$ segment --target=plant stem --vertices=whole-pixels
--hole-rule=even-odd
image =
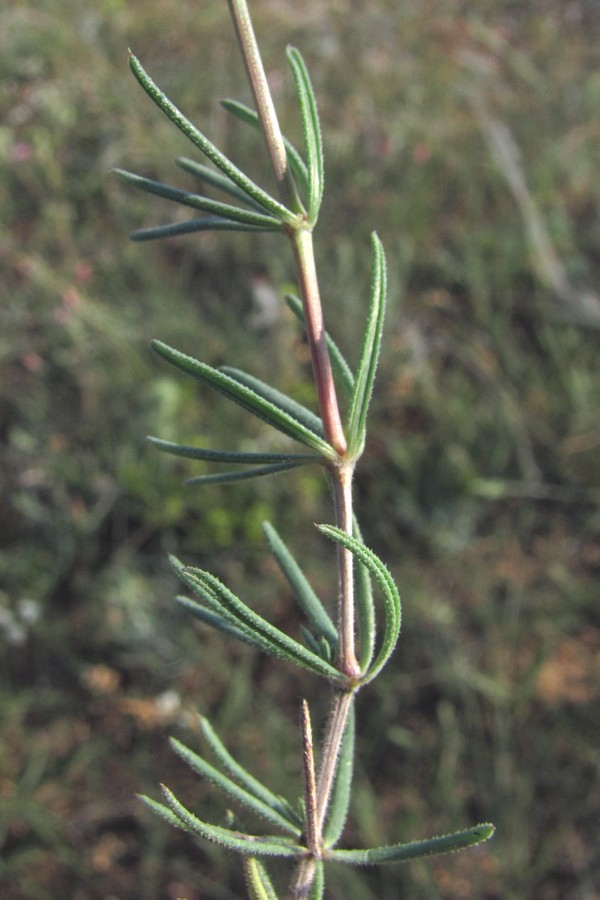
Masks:
[[[300,208],[295,185],[289,170],[285,146],[255,35],[246,0],[228,0],[230,12],[242,54],[248,78],[282,200]]]

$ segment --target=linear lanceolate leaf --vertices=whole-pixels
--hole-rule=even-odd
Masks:
[[[328,350],[333,370],[336,376],[338,376],[342,388],[347,397],[351,398],[354,390],[354,376],[349,366],[340,350],[327,331],[325,335]],[[288,306],[304,326],[305,322],[302,301],[297,297],[290,294],[286,294],[285,298]]]
[[[244,869],[247,889],[251,900],[278,900],[274,887],[266,870],[260,861],[251,857],[244,859]]]
[[[271,196],[250,179],[203,135],[162,92],[146,72],[137,58],[131,53],[130,58],[130,66],[134,75],[144,90],[152,100],[190,141],[206,156],[229,178],[247,194],[269,212],[281,220],[291,224],[296,222],[296,215]]]
[[[371,664],[375,650],[376,625],[375,616],[375,609],[371,579],[368,569],[357,559],[356,563],[355,594],[356,617],[359,646],[358,660],[361,671],[366,672]],[[358,541],[363,542],[358,522],[355,517],[353,523],[353,535]]]
[[[217,390],[251,413],[268,423],[281,432],[314,450],[321,455],[329,459],[335,458],[335,451],[329,444],[298,420],[242,383],[237,379],[180,352],[159,341],[152,341],[152,347],[158,354],[184,372]]]
[[[152,436],[146,436],[148,441],[159,450],[177,456],[198,460],[220,463],[249,464],[254,465],[267,464],[313,462],[320,462],[320,458],[312,454],[300,454],[272,452],[255,452],[225,451],[202,448],[186,445],[182,445]]]
[[[429,855],[446,853],[470,847],[487,840],[494,834],[495,827],[487,822],[466,830],[447,835],[439,836],[424,840],[363,850],[333,850],[328,854],[328,858],[344,863],[359,865],[371,865],[406,861]]]
[[[309,195],[308,187],[309,183],[308,178],[308,171],[305,163],[300,154],[289,140],[283,137],[289,167],[302,190],[307,200]],[[257,112],[244,104],[234,100],[229,99],[221,100],[221,105],[229,112],[244,123],[249,124],[260,131],[261,125]]]
[[[272,654],[301,666],[336,682],[344,679],[341,673],[330,664],[295,640],[282,632],[251,609],[214,576],[203,570],[182,566],[178,562],[178,571],[180,576],[189,587],[204,597],[212,595],[223,611],[229,615],[240,629],[252,635],[258,645],[260,640],[263,644],[263,649]]]
[[[179,819],[184,829],[199,835],[228,849],[250,856],[276,856],[292,858],[303,855],[308,852],[306,848],[288,839],[274,836],[265,836],[251,835],[207,823],[200,820],[182,805],[168,788],[162,785],[162,790],[169,808],[174,815]]]
[[[287,47],[287,57],[293,73],[301,115],[307,156],[308,182],[308,214],[312,225],[316,222],[323,194],[324,182],[323,150],[320,126],[315,96],[305,64],[297,48]]]
[[[187,234],[209,231],[264,232],[268,230],[276,230],[260,226],[232,222],[231,220],[212,216],[200,217],[181,222],[159,226],[155,226],[134,230],[129,236],[132,241],[141,242],[179,236]]]
[[[242,471],[216,473],[207,475],[190,477],[184,482],[188,486],[196,486],[202,484],[222,484],[236,482],[269,475],[291,470],[305,464],[304,462],[287,462],[259,467],[255,467]]]
[[[299,603],[313,628],[327,639],[333,650],[337,651],[338,639],[337,630],[332,621],[296,560],[274,527],[268,522],[264,522],[262,527],[271,551],[292,589]]]
[[[397,588],[387,568],[379,558],[361,542],[335,526],[325,524],[317,526],[322,533],[352,552],[369,571],[379,586],[383,594],[385,614],[385,627],[380,650],[375,660],[367,672],[361,677],[361,683],[365,684],[371,681],[376,676],[386,663],[394,649],[400,631],[401,621],[401,604]]]
[[[366,430],[366,418],[371,397],[381,344],[385,308],[386,288],[386,265],[383,247],[377,235],[372,233],[373,265],[369,313],[357,371],[348,424],[348,438],[349,452],[357,457],[361,454],[364,447]]]
[[[325,884],[324,869],[323,862],[319,860],[316,864],[314,879],[309,891],[308,900],[323,900]]]
[[[238,223],[249,224],[270,230],[279,230],[283,227],[280,220],[264,213],[242,208],[218,201],[196,194],[120,169],[113,169],[113,173],[122,180],[144,191],[173,201],[182,205],[201,210]]]
[[[277,827],[294,836],[299,837],[302,829],[292,823],[269,804],[247,791],[176,739],[171,738],[170,743],[175,752],[197,773],[208,780],[229,797]]]
[[[230,376],[242,384],[254,391],[266,400],[287,413],[319,437],[323,437],[323,426],[320,418],[308,408],[257,378],[241,370],[223,365],[219,370]]]
[[[195,601],[182,595],[176,596],[176,602],[186,611],[203,623],[233,638],[263,650],[263,644],[255,641],[251,635],[234,625],[231,620],[216,612],[203,606]]]
[[[336,775],[327,814],[323,837],[326,845],[333,848],[340,838],[347,818],[351,796],[354,761],[355,733],[355,713],[354,704],[351,705],[343,737],[339,757]]]
[[[176,159],[176,164],[182,169],[195,177],[201,181],[232,197],[240,202],[244,203],[263,213],[263,207],[251,198],[229,178],[220,172],[208,166],[186,157],[180,157]]]
[[[302,827],[303,821],[301,817],[286,799],[274,793],[259,781],[247,770],[237,762],[224,745],[206,718],[202,717],[200,721],[200,727],[203,735],[219,763],[232,777],[236,781],[249,792],[276,810],[294,826]]]

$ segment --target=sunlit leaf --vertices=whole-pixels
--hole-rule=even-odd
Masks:
[[[159,108],[194,145],[251,198],[273,215],[282,221],[292,224],[296,223],[296,215],[267,193],[250,179],[205,137],[162,92],[146,72],[137,58],[131,53],[130,58],[130,66],[137,80],[148,95]]]
[[[386,287],[386,265],[383,247],[377,235],[372,234],[373,262],[371,293],[369,311],[355,382],[347,430],[349,453],[355,457],[359,456],[364,448],[366,429],[366,420],[380,351],[385,309]]]

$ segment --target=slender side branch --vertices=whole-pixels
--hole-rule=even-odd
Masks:
[[[295,259],[315,382],[317,390],[325,438],[342,457],[347,449],[346,439],[343,430],[326,340],[320,296],[314,257],[312,233],[306,229],[290,230],[289,234]]]

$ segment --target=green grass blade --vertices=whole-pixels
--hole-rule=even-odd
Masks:
[[[170,742],[173,749],[195,772],[210,781],[213,785],[230,798],[277,827],[296,837],[300,837],[302,829],[292,823],[269,804],[260,799],[237,784],[193,751],[174,738],[170,738]]]
[[[357,865],[372,865],[407,861],[430,855],[447,853],[467,848],[487,840],[494,834],[495,827],[487,822],[463,831],[419,841],[364,850],[334,850],[329,853],[328,857],[339,862]]]
[[[306,464],[305,462],[289,462],[251,468],[244,471],[240,471],[223,473],[217,473],[201,476],[191,477],[185,480],[185,486],[194,486],[210,484],[224,484],[248,480],[253,478],[266,476],[294,469]]]
[[[152,436],[147,436],[146,440],[159,450],[172,455],[197,460],[220,463],[245,464],[266,464],[293,463],[297,464],[315,462],[321,462],[320,458],[312,454],[302,454],[247,452],[214,450],[178,444]]]
[[[194,145],[222,171],[224,175],[240,187],[245,193],[278,219],[292,225],[296,222],[297,216],[271,196],[250,179],[203,135],[162,92],[146,72],[137,58],[131,53],[129,62],[134,75],[146,93],[158,107]]]
[[[370,571],[356,558],[355,593],[355,599],[357,630],[359,646],[358,661],[362,672],[366,672],[371,664],[375,650],[376,628],[375,609]],[[363,544],[362,537],[357,520],[354,517],[353,532],[355,538]]]
[[[355,731],[355,707],[352,703],[343,737],[336,776],[327,815],[324,831],[324,842],[329,847],[334,847],[340,838],[347,818],[350,803],[354,765]]]
[[[301,156],[292,143],[284,136],[283,138],[287,156],[288,164],[298,184],[302,189],[305,200],[307,200],[309,195],[309,186],[308,171],[305,163]],[[261,125],[257,112],[244,104],[234,100],[229,99],[221,100],[221,105],[229,112],[241,121],[252,126],[257,130],[261,130]]]
[[[377,556],[361,542],[337,527],[325,524],[317,526],[319,530],[331,539],[350,550],[368,570],[381,589],[384,601],[385,617],[385,627],[381,647],[377,656],[370,668],[361,679],[362,685],[370,682],[381,670],[388,660],[395,646],[400,631],[401,621],[401,604],[397,588],[387,568]]]
[[[334,373],[338,378],[345,395],[350,399],[354,391],[354,376],[349,366],[340,350],[327,331],[326,334],[326,342],[332,366]],[[304,325],[305,323],[302,301],[297,297],[287,293],[285,297],[288,306],[300,322]]]
[[[321,455],[329,459],[335,458],[335,452],[329,444],[298,420],[236,379],[215,368],[194,359],[158,341],[153,341],[152,346],[155,352],[182,371],[217,390],[242,407],[281,432],[314,450]]]
[[[188,234],[208,231],[265,232],[279,230],[274,228],[232,222],[230,219],[223,219],[216,217],[209,216],[166,225],[149,227],[136,230],[129,235],[130,239],[135,242],[141,242],[179,236]]]
[[[285,798],[275,794],[253,776],[242,766],[231,755],[206,718],[202,717],[200,721],[200,726],[203,736],[220,764],[232,777],[236,781],[250,793],[276,810],[294,826],[301,828],[303,824],[303,820]]]
[[[179,575],[191,589],[199,592],[201,596],[207,590],[213,594],[223,609],[230,614],[237,626],[246,632],[255,636],[257,642],[261,639],[264,643],[264,649],[276,656],[301,666],[332,681],[338,682],[344,678],[339,671],[316,654],[307,649],[301,644],[278,629],[251,609],[214,576],[203,570],[187,567]]]
[[[323,147],[319,120],[315,96],[305,64],[299,51],[292,47],[287,47],[287,56],[293,75],[301,114],[307,157],[308,181],[308,216],[312,225],[316,222],[323,194],[324,182]]]
[[[381,344],[385,308],[386,288],[386,265],[383,247],[375,232],[372,236],[373,258],[373,265],[369,313],[356,376],[347,430],[349,453],[357,458],[362,452],[365,441],[367,413],[371,397]]]
[[[250,835],[207,823],[200,820],[182,805],[170,790],[163,785],[162,790],[169,808],[174,815],[179,818],[184,828],[189,831],[218,844],[229,850],[252,856],[277,856],[291,858],[300,856],[307,852],[306,848],[288,839],[274,836],[266,836]]]
[[[244,869],[246,881],[246,885],[249,893],[250,900],[278,900],[275,890],[266,870],[260,861],[252,857],[244,859]]]
[[[311,431],[319,438],[323,438],[323,428],[321,420],[318,416],[306,407],[257,378],[243,371],[227,366],[223,366],[218,369],[252,390],[264,399],[286,412],[306,428]]]
[[[176,164],[185,171],[206,184],[263,213],[263,207],[250,197],[243,191],[229,178],[218,171],[212,168],[187,157],[180,157],[176,159]]]
[[[181,189],[120,169],[113,169],[113,173],[126,183],[146,192],[175,202],[188,207],[198,209],[235,222],[273,229],[282,229],[282,224],[277,218],[210,199],[206,197]]]
[[[324,636],[333,649],[337,651],[338,641],[338,635],[335,626],[296,560],[274,527],[268,522],[264,522],[262,527],[271,551],[294,593],[298,602],[310,623],[318,634]]]

